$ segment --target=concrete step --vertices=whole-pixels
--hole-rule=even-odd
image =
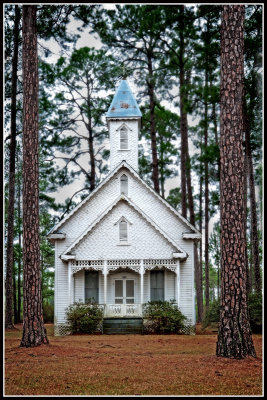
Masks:
[[[110,318],[108,319],[104,319],[103,324],[103,333],[106,334],[142,334],[143,330],[143,319],[141,318]]]

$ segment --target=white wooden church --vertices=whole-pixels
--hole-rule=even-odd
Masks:
[[[154,300],[175,300],[182,313],[187,317],[191,325],[195,325],[194,252],[194,241],[201,238],[200,232],[184,218],[165,200],[140,178],[138,171],[138,140],[141,121],[141,113],[127,81],[123,79],[120,83],[106,116],[110,137],[110,173],[89,196],[85,199],[49,232],[48,238],[55,242],[55,334],[63,334],[66,323],[65,309],[74,302],[84,302],[88,299],[93,299],[104,308],[104,317],[111,318],[142,317],[142,304]]]

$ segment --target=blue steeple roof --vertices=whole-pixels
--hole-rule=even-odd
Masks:
[[[127,81],[123,79],[120,84],[110,106],[108,111],[106,115],[107,118],[114,117],[142,117],[141,113],[136,101],[132,93]]]

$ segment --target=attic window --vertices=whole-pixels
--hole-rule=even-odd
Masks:
[[[124,219],[120,221],[119,226],[119,230],[120,242],[124,242],[128,240],[128,231],[126,219],[125,221]]]
[[[123,150],[128,149],[128,131],[126,127],[124,125],[120,130],[120,149]]]
[[[124,174],[123,174],[120,179],[120,186],[121,194],[129,195],[128,194],[128,177]]]

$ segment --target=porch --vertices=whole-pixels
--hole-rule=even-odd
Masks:
[[[179,308],[180,302],[180,259],[171,259],[127,260],[87,260],[83,261],[73,260],[69,260],[68,265],[68,290],[69,304],[76,302],[84,302],[92,297],[103,310],[104,314],[104,318],[142,318],[144,304],[153,300],[174,300]]]

